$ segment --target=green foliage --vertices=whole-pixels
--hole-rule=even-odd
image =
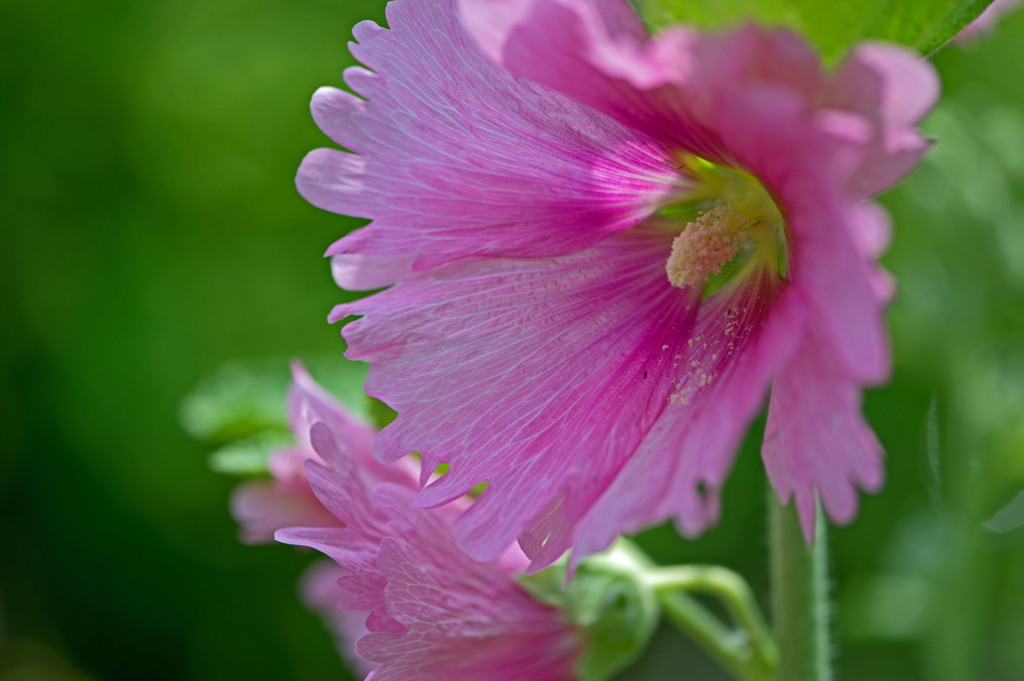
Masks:
[[[288,382],[287,367],[283,364],[230,362],[220,367],[214,375],[204,381],[183,401],[180,414],[183,427],[195,438],[213,441],[228,441],[241,439],[266,431],[287,431],[285,399]]]
[[[285,398],[291,380],[286,359],[246,361],[232,361],[223,365],[184,399],[180,414],[183,427],[195,438],[211,441],[233,441],[268,432],[288,432]],[[365,396],[362,390],[367,368],[365,364],[348,361],[340,357],[313,360],[308,367],[314,377],[337,399],[359,417],[370,422],[382,417],[378,413],[387,406],[375,407]],[[252,440],[249,445],[236,447],[220,458],[235,461],[245,458],[243,451],[252,452],[260,447],[259,440]]]
[[[211,470],[218,473],[250,477],[263,475],[268,472],[267,461],[270,454],[295,442],[292,437],[272,432],[264,432],[245,439],[230,443],[218,449],[211,454],[208,462]]]
[[[247,361],[232,361],[222,366],[188,395],[181,405],[180,416],[183,426],[193,437],[207,441],[228,443],[210,454],[208,463],[211,470],[218,473],[243,476],[266,476],[268,458],[273,452],[294,443],[295,437],[290,431],[287,417],[286,396],[291,379],[286,359]],[[315,378],[344,405],[359,417],[372,423],[395,418],[393,413],[384,404],[365,396],[362,389],[367,366],[338,357],[320,359],[311,363]]]
[[[571,582],[566,585],[566,566],[563,562],[519,581],[537,600],[562,609],[567,618],[586,631],[587,643],[585,654],[577,665],[576,672],[580,681],[604,681],[611,678],[643,653],[655,631],[659,618],[659,610],[654,594],[643,578],[644,557],[625,541],[620,541],[610,552],[584,561],[579,567]]]
[[[366,396],[365,399],[367,403],[367,408],[371,421],[369,421],[379,429],[382,429],[394,421],[398,414],[386,404],[378,399]]]
[[[804,35],[815,45],[827,61],[836,62],[857,42],[869,39],[887,40],[905,45],[927,55],[938,49],[981,13],[992,0],[835,0],[831,2],[818,0],[637,0],[641,15],[654,28],[661,28],[672,23],[688,24],[703,28],[722,28],[748,21],[789,27]]]

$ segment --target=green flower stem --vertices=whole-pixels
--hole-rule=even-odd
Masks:
[[[830,681],[832,677],[829,660],[829,609],[827,595],[827,556],[825,523],[819,508],[813,547],[807,547],[794,506],[784,507],[780,505],[773,491],[769,487],[769,511],[773,623],[780,654],[777,678],[786,681]]]
[[[658,593],[658,598],[665,616],[715,659],[739,681],[771,681],[775,678],[770,669],[766,668],[752,652],[750,642],[745,635],[732,630],[725,626],[712,614],[697,601],[685,593],[675,590],[666,590]]]
[[[778,660],[778,650],[762,615],[752,591],[743,578],[735,572],[720,566],[689,565],[661,568],[649,573],[648,581],[657,593],[680,590],[714,595],[722,601],[734,621],[744,633],[749,644],[744,652],[744,662],[751,656],[755,656],[757,664],[766,671],[774,670]]]
[[[610,572],[622,575],[632,575],[643,594],[649,594],[652,601],[656,600],[666,618],[717,661],[739,681],[777,681],[775,670],[778,654],[774,640],[761,614],[751,589],[740,575],[724,567],[703,565],[660,567],[628,540],[620,538],[612,549],[605,553],[590,557],[583,562],[574,584],[588,573]],[[721,600],[737,628],[730,627],[693,597],[691,592],[711,595]],[[539,590],[538,577],[546,573],[542,572],[524,579],[523,583],[536,595],[543,592]],[[558,578],[554,588],[560,594],[563,578]]]

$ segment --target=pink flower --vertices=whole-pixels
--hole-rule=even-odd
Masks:
[[[311,440],[320,459],[306,462],[307,476],[319,501],[336,519],[333,527],[298,527],[279,530],[277,540],[316,548],[336,561],[338,568],[315,575],[307,582],[306,599],[319,609],[340,593],[343,613],[332,618],[337,630],[346,638],[363,627],[356,649],[374,681],[521,681],[568,681],[575,678],[573,668],[583,651],[584,635],[555,608],[536,602],[515,580],[529,560],[515,548],[488,564],[471,561],[457,548],[450,528],[469,503],[463,500],[432,510],[415,510],[411,504],[419,484],[405,467],[396,467],[389,481],[379,481],[366,444],[351,441],[338,422],[312,404],[313,415],[325,417],[312,425]]]
[[[719,517],[719,494],[741,437],[772,388],[763,458],[781,500],[794,498],[809,536],[818,497],[833,520],[846,523],[856,515],[859,488],[877,490],[883,481],[882,450],[860,413],[861,387],[887,380],[891,364],[882,313],[893,286],[874,261],[888,242],[888,217],[869,199],[910,172],[929,146],[913,127],[937,98],[937,81],[930,66],[897,47],[862,45],[834,72],[826,72],[811,49],[794,34],[749,26],[717,35],[674,27],[651,39],[623,0],[460,0],[462,26],[453,0],[396,0],[387,7],[389,31],[367,21],[356,26],[352,53],[368,67],[347,69],[344,81],[360,97],[328,87],[316,92],[311,106],[318,125],[348,152],[320,148],[308,155],[298,173],[298,190],[318,207],[373,220],[330,248],[339,285],[358,290],[391,287],[333,311],[332,321],[363,314],[344,328],[349,357],[372,363],[365,389],[400,412],[374,444],[384,462],[418,450],[427,473],[444,461],[452,468],[417,494],[416,505],[433,508],[458,498],[481,480],[490,483],[482,496],[452,527],[459,544],[478,559],[495,560],[516,537],[537,569],[574,547],[574,559],[607,547],[615,537],[672,516],[683,532],[696,534]]]
[[[1021,0],[994,0],[981,15],[966,27],[952,40],[956,43],[961,44],[969,43],[993,31],[995,26],[1002,17],[1014,10],[1021,4]]]
[[[234,491],[231,502],[232,515],[241,526],[241,535],[244,542],[254,544],[270,542],[278,529],[293,526],[324,527],[337,526],[337,519],[319,503],[306,478],[304,466],[307,459],[320,460],[309,441],[309,430],[315,414],[320,414],[317,420],[329,420],[352,444],[353,450],[363,457],[363,464],[380,480],[391,479],[398,473],[393,468],[377,463],[372,454],[372,444],[376,431],[353,415],[316,384],[300,364],[296,363],[292,366],[293,383],[288,396],[289,425],[296,439],[296,445],[273,453],[268,460],[268,469],[272,477],[270,482],[247,482]],[[310,405],[316,405],[315,412]]]
[[[311,487],[305,471],[306,460],[323,463],[310,443],[309,432],[314,421],[326,422],[343,437],[369,485],[384,481],[398,481],[410,485],[416,480],[408,466],[388,466],[378,463],[372,453],[372,442],[377,432],[347,410],[317,384],[298,362],[292,365],[293,382],[288,397],[289,422],[297,445],[273,453],[267,463],[272,482],[249,482],[240,486],[232,496],[232,514],[240,524],[243,542],[255,544],[272,541],[277,530],[290,527],[342,528],[342,523],[322,505]],[[303,578],[301,590],[306,606],[320,614],[336,636],[339,650],[353,668],[366,674],[377,666],[358,657],[355,652],[355,641],[367,633],[365,625],[366,613],[341,610],[337,604],[349,596],[336,582],[344,573],[334,562],[327,561],[312,566]]]

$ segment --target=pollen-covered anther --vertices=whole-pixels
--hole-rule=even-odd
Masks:
[[[682,289],[707,282],[713,274],[720,274],[722,266],[732,259],[747,238],[747,229],[753,224],[728,205],[719,205],[699,216],[695,222],[688,223],[686,227],[673,241],[671,254],[666,264],[666,273],[671,284]]]

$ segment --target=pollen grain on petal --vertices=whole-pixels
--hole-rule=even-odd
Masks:
[[[719,274],[722,267],[733,258],[746,239],[751,222],[728,205],[720,205],[701,214],[695,222],[688,223],[686,227],[673,241],[671,254],[666,263],[666,273],[671,284],[681,289],[707,282],[712,274]]]

